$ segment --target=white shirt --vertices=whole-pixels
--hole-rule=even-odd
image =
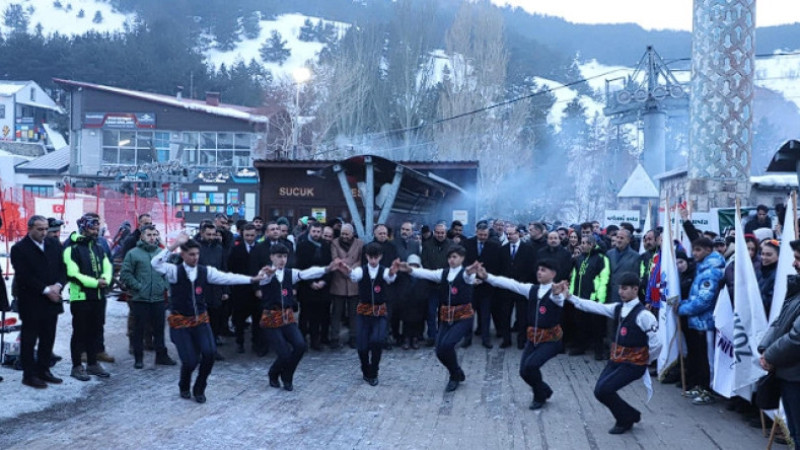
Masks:
[[[538,285],[530,283],[522,283],[510,278],[488,274],[486,282],[495,287],[505,289],[528,298],[531,290],[534,286],[538,286],[537,294],[537,298],[540,299],[552,288],[552,283]],[[557,295],[552,295],[551,300],[560,307],[563,307],[564,301],[563,296]]]
[[[433,270],[421,268],[414,268],[409,274],[412,276],[434,282],[441,282],[442,276],[444,269],[439,269]],[[463,266],[459,266],[458,268],[450,269],[447,280],[449,282],[453,282],[460,271],[462,270]],[[475,284],[475,274],[468,274],[465,270],[462,277],[467,284]]]
[[[658,320],[652,313],[646,310],[641,310],[636,318],[635,322],[638,327],[647,334],[648,338],[649,358],[649,362],[655,361],[660,353],[661,345],[657,332],[658,328]],[[574,304],[577,309],[587,312],[613,318],[618,303],[603,304],[593,301],[580,298],[574,295],[570,295],[569,301]],[[623,303],[619,318],[623,319],[640,303],[636,299]]]
[[[323,266],[314,266],[303,270],[295,269],[289,269],[292,277],[292,284],[296,284],[298,281],[305,280],[311,280],[320,278],[324,275],[327,268]],[[279,283],[283,283],[285,275],[286,269],[279,269],[275,271],[273,275],[269,276],[260,282],[261,286],[271,282],[273,277],[276,277]]]
[[[213,267],[207,266],[207,281],[211,284],[223,285],[250,284],[252,280],[250,276],[219,271]],[[165,274],[168,281],[173,284],[177,282],[178,266],[174,264],[169,263],[168,260],[170,253],[167,248],[155,255],[150,264],[157,273]],[[197,277],[197,266],[192,267],[182,263],[190,281],[194,282]]]
[[[358,283],[363,277],[363,270],[361,266],[358,266],[351,271],[350,276],[351,281]],[[385,268],[383,273],[383,277],[386,282],[392,284],[396,279],[396,274],[392,275],[390,272],[389,268]],[[371,280],[377,279],[379,266],[373,267],[368,264],[367,267],[369,276]]]

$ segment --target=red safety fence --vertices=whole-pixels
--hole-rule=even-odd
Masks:
[[[77,220],[85,213],[96,213],[100,215],[104,228],[103,237],[108,240],[113,253],[115,245],[121,244],[119,237],[124,223],[130,224],[130,230],[136,229],[138,216],[143,213],[148,213],[162,236],[162,241],[167,241],[167,235],[183,228],[183,220],[175,217],[175,209],[171,202],[165,200],[171,197],[168,185],[163,185],[159,191],[153,188],[141,189],[134,183],[127,185],[125,190],[120,189],[120,183],[105,185],[98,183],[92,187],[80,188],[66,186],[60,196],[42,196],[14,187],[0,189],[0,215],[2,222],[0,229],[0,251],[8,255],[12,245],[27,234],[27,218],[36,214],[65,221],[61,234],[61,240],[66,239],[77,227]],[[7,257],[3,269],[4,274],[10,274],[10,264]]]

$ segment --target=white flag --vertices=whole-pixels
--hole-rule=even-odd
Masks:
[[[767,328],[767,321],[755,272],[747,249],[742,226],[737,226],[735,241],[736,250],[735,269],[734,276],[735,280],[734,311],[734,348],[735,366],[734,391],[747,386],[755,382],[766,373],[760,366],[757,347]],[[741,223],[739,206],[737,203],[737,223]]]
[[[659,311],[659,321],[658,336],[662,346],[657,362],[657,367],[659,379],[663,379],[670,368],[679,360],[679,349],[686,347],[680,345],[681,336],[678,330],[678,318],[673,306],[680,301],[681,292],[679,276],[675,257],[670,223],[669,210],[667,210],[667,222],[668,226],[664,227],[664,233],[662,240],[660,256],[662,301]]]
[[[647,232],[651,230],[651,206],[649,202],[648,205],[646,217],[642,231],[642,238],[640,241],[640,245],[639,254],[644,254],[646,251],[644,244],[644,236]]]
[[[797,272],[793,269],[794,253],[791,247],[790,242],[794,239],[795,231],[795,225],[791,209],[787,209],[784,220],[784,227],[782,231],[782,240],[780,246],[780,252],[776,270],[774,288],[768,323],[771,324],[776,320],[782,308],[785,299],[787,288],[787,277]],[[794,208],[791,195],[787,204]]]
[[[714,320],[717,333],[715,345],[716,349],[714,356],[713,367],[713,374],[712,387],[714,391],[727,398],[733,397],[733,390],[735,371],[734,338],[734,316],[729,293],[726,286],[724,286],[718,297],[714,312]]]

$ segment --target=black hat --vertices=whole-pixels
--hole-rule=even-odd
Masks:
[[[713,239],[713,245],[715,246],[722,245],[726,245],[726,242],[724,238],[720,237],[717,237]]]
[[[623,286],[639,286],[640,282],[640,278],[635,273],[631,272],[626,272],[621,274],[618,280],[618,285]]]
[[[539,261],[537,265],[537,267],[544,267],[548,269],[556,272],[558,271],[556,262],[552,260],[548,259],[544,259],[540,261]]]
[[[65,223],[62,221],[51,217],[47,219],[48,223],[48,231],[60,231],[61,227]]]
[[[689,258],[686,252],[682,250],[677,250],[675,254],[676,259],[681,259],[685,261],[689,261]]]

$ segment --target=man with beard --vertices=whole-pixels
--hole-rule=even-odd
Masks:
[[[316,280],[301,280],[297,286],[298,297],[301,307],[301,324],[306,324],[308,330],[300,329],[305,333],[310,334],[311,348],[315,351],[322,351],[322,344],[329,344],[330,313],[331,303],[329,290],[330,274]],[[331,246],[322,239],[322,225],[316,221],[309,225],[307,238],[299,242],[297,248],[297,268],[302,270],[315,266],[328,266],[332,260]]]
[[[413,232],[413,226],[411,222],[406,221],[401,224],[400,231],[400,238],[393,241],[396,249],[396,256],[402,261],[407,261],[409,256],[412,254],[421,255],[421,248],[419,243],[414,239]]]
[[[429,270],[445,269],[448,265],[448,253],[450,248],[453,244],[451,240],[447,238],[447,230],[444,223],[439,223],[435,225],[432,238],[423,242],[421,259],[423,268]],[[440,289],[436,289],[439,283],[433,282],[429,282],[430,286],[430,296],[428,305],[427,326],[427,336],[426,345],[430,347],[435,346],[437,331],[437,314],[439,303]]]
[[[348,342],[351,348],[355,348],[356,344],[356,309],[359,297],[358,284],[351,281],[349,277],[339,271],[335,271],[331,275],[330,293],[332,298],[331,348],[336,349],[341,347],[340,342],[341,324],[346,311],[349,323],[348,331],[349,335]],[[331,248],[332,259],[341,259],[348,267],[355,267],[361,263],[362,257],[363,241],[354,237],[354,230],[352,224],[344,224],[341,229],[339,237],[334,239]]]
[[[573,295],[602,304],[606,304],[610,267],[609,262],[596,240],[594,235],[589,227],[589,233],[582,236],[580,247],[582,253],[576,262],[571,280],[570,291]],[[569,352],[570,356],[584,354],[589,347],[593,348],[595,360],[602,360],[604,355],[604,340],[606,328],[606,318],[600,315],[594,315],[578,310],[575,313],[576,332],[575,345]]]
[[[218,237],[216,228],[213,224],[207,223],[201,227],[200,236],[200,255],[199,264],[208,267],[212,267],[220,271],[227,271],[227,260],[225,256],[225,252]],[[205,300],[207,304],[211,329],[217,345],[222,344],[221,335],[222,326],[228,326],[224,323],[223,306],[223,302],[228,300],[228,288],[224,286],[209,283],[205,293]],[[215,358],[220,361],[225,360],[223,356],[217,352]]]

